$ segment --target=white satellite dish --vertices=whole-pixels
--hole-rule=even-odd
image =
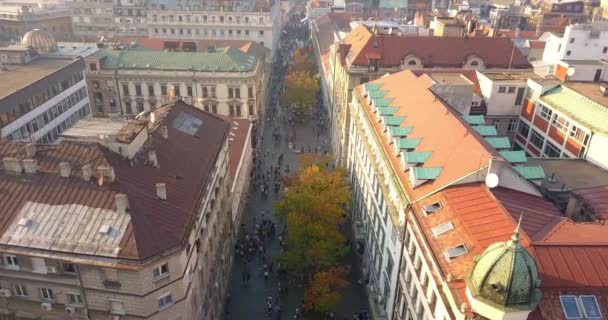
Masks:
[[[571,77],[572,76],[574,75],[576,70],[575,69],[574,67],[569,67],[567,70],[567,76]]]
[[[498,186],[499,182],[499,178],[497,174],[493,173],[490,173],[486,176],[485,181],[486,185],[490,188],[494,188]]]

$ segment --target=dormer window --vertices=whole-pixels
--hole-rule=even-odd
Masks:
[[[409,60],[407,64],[411,66],[413,66],[417,65],[417,62],[414,60]]]
[[[378,48],[379,46],[378,40],[376,39],[374,39],[372,44],[373,48]]]
[[[441,203],[440,202],[436,202],[431,204],[425,205],[424,204],[423,209],[426,215],[429,215],[435,213],[441,209],[443,208]]]
[[[463,244],[459,244],[459,245],[452,247],[446,249],[445,252],[446,257],[448,261],[468,253],[468,251],[467,247]]]
[[[479,62],[475,60],[476,61],[473,61],[469,64],[472,66],[479,66]]]

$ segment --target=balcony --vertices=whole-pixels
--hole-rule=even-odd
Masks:
[[[103,284],[106,289],[115,290],[117,291],[121,289],[122,284],[119,281],[106,279],[106,280],[103,281]]]

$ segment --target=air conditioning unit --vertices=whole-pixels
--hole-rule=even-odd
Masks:
[[[53,306],[52,303],[44,302],[45,303],[41,303],[41,306],[42,310],[47,311],[51,311],[53,310]]]
[[[57,267],[55,266],[46,266],[47,272],[48,273],[57,273]]]
[[[12,291],[11,293],[10,289],[2,288],[4,289],[0,289],[0,297],[4,298],[8,298],[12,296]]]
[[[75,307],[67,306],[66,305],[65,310],[66,312],[70,314],[74,314],[76,312],[76,308]]]

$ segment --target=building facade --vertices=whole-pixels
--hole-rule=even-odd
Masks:
[[[147,111],[153,110],[176,99],[180,99],[203,110],[220,115],[252,120],[263,119],[265,100],[265,93],[268,74],[264,57],[259,58],[231,47],[213,49],[207,52],[163,52],[133,49],[115,50],[104,50],[86,59],[87,75],[93,107],[93,111],[96,116],[131,116]]]
[[[84,62],[82,58],[75,58],[58,55],[53,57],[49,56],[57,51],[57,46],[52,36],[42,30],[36,30],[26,34],[22,45],[9,47],[0,49],[0,61],[3,67],[0,71],[0,76],[12,80],[1,82],[0,91],[0,138],[11,141],[28,141],[50,143],[59,138],[60,134],[78,120],[90,116],[91,111],[84,72]]]
[[[67,7],[71,10],[72,18],[71,16],[74,33],[78,36],[75,38],[81,38],[84,40],[97,40],[106,33],[117,31],[114,21],[114,5],[113,0],[83,1],[72,0],[66,2]]]
[[[65,132],[63,142],[51,148],[46,146],[5,144],[0,148],[3,159],[2,185],[23,195],[16,198],[12,191],[3,193],[0,199],[6,224],[1,240],[2,264],[0,268],[3,314],[20,318],[69,319],[216,319],[221,317],[223,300],[228,274],[223,270],[230,269],[235,230],[232,219],[230,189],[233,179],[229,172],[229,141],[230,123],[220,118],[179,102],[156,113],[156,118],[128,121],[106,121],[104,126],[83,123]],[[49,191],[62,200],[49,202]],[[74,228],[50,222],[60,220]],[[24,187],[23,177],[33,182]],[[30,238],[35,232],[37,241]]]
[[[57,39],[65,41],[72,40],[73,34],[70,14],[70,10],[62,4],[46,3],[35,4],[30,2],[8,1],[0,4],[0,40],[15,40],[19,41],[28,31],[35,29],[39,29],[50,33]]]

